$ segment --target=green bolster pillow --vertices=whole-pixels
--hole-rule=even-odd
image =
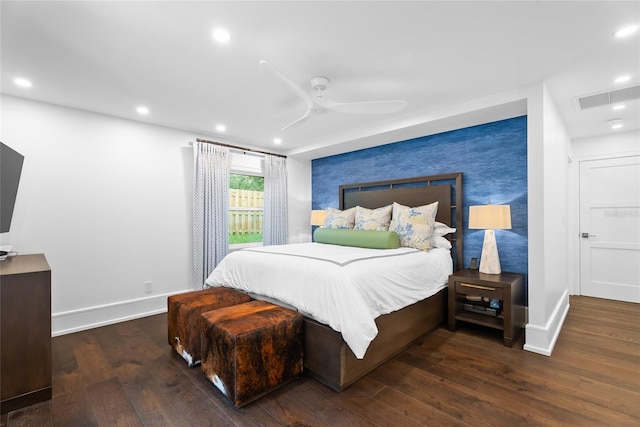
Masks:
[[[377,249],[394,249],[399,247],[399,237],[395,231],[383,231],[365,230],[343,229],[317,228],[314,233],[314,240],[319,243]]]

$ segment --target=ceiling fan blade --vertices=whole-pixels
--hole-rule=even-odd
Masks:
[[[361,114],[387,114],[400,111],[406,107],[407,102],[403,100],[391,100],[387,101],[356,102],[348,103],[328,103],[327,108],[340,113]]]
[[[294,83],[278,70],[266,61],[262,60],[259,63],[260,67],[267,70],[283,82],[287,86],[300,98],[304,101],[306,105],[308,110],[313,108],[313,101],[307,92]],[[305,116],[309,114],[309,111],[306,112]]]
[[[301,117],[290,123],[281,129],[281,131],[284,131],[290,127],[305,120],[310,117],[312,110],[313,109],[308,108],[305,114]]]

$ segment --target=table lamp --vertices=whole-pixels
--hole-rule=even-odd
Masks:
[[[320,226],[324,225],[325,220],[326,216],[326,211],[324,210],[312,210],[311,215],[310,221],[310,225],[315,226]]]
[[[501,270],[494,229],[511,229],[510,205],[489,205],[473,206],[469,206],[469,229],[485,229],[480,266],[478,270],[482,273],[491,274],[500,274]]]

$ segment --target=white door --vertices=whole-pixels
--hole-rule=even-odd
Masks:
[[[640,299],[640,155],[580,162],[580,293],[583,295],[639,303]]]

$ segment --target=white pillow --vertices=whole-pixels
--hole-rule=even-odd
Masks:
[[[455,233],[457,229],[453,228],[452,228],[447,225],[443,223],[439,222],[436,221],[434,227],[433,234],[436,236],[443,236],[450,233]]]
[[[451,250],[452,248],[451,242],[445,238],[441,236],[432,236],[430,243],[431,248],[440,248],[444,249]]]
[[[440,222],[435,222],[433,233],[430,243],[431,247],[440,248],[451,250],[452,246],[450,241],[444,237],[446,234],[455,233],[457,229],[452,228],[445,224]]]

